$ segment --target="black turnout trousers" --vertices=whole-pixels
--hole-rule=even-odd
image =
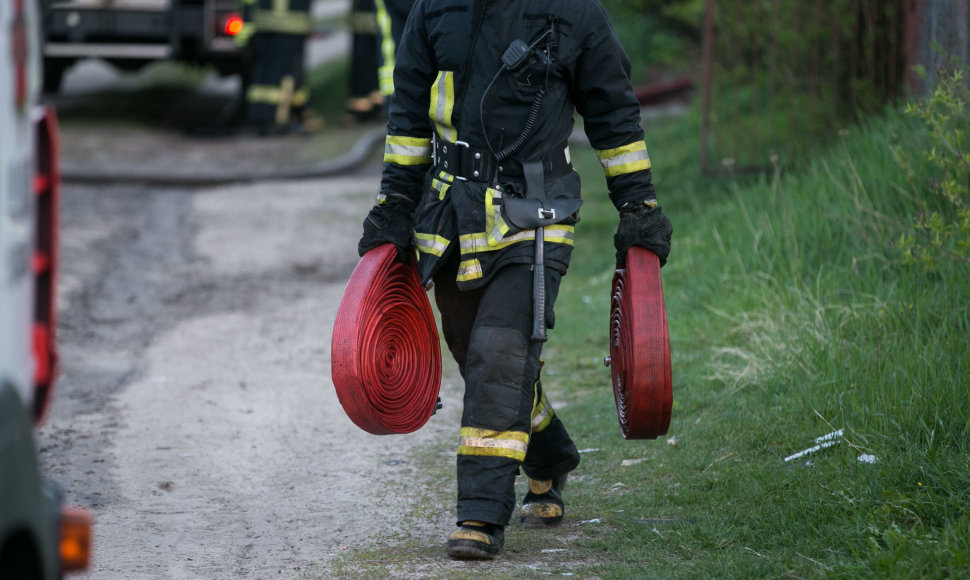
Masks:
[[[480,521],[507,526],[515,506],[514,480],[520,468],[530,478],[544,480],[569,472],[579,464],[579,455],[562,422],[552,411],[539,380],[542,343],[530,341],[533,322],[532,265],[515,263],[502,267],[488,283],[472,290],[459,290],[456,281],[457,260],[453,256],[435,277],[435,300],[441,314],[443,335],[465,381],[464,406],[461,422],[462,434],[457,461],[457,521]],[[562,274],[551,268],[546,268],[546,324],[551,329],[555,321],[553,306],[558,294]],[[486,447],[492,440],[497,448]]]

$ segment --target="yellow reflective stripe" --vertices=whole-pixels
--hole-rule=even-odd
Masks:
[[[486,241],[490,246],[497,246],[502,240],[504,235],[511,229],[502,216],[500,208],[502,193],[494,188],[488,188],[485,193]],[[499,199],[498,204],[494,201]]]
[[[451,186],[451,183],[445,182],[438,179],[432,179],[432,188],[438,192],[438,199],[443,200]]]
[[[279,104],[284,92],[280,87],[267,85],[253,85],[248,88],[247,95],[247,100],[254,103]],[[296,106],[303,106],[308,100],[309,93],[307,89],[303,88],[293,92],[291,99],[291,105]]]
[[[532,423],[532,429],[535,434],[546,429],[549,425],[554,415],[551,408],[543,406],[544,407],[539,408],[540,414],[534,417]]]
[[[384,163],[395,163],[399,165],[422,165],[431,163],[431,139],[412,137],[388,135],[385,141],[385,150],[383,159]]]
[[[393,78],[394,64],[390,65],[382,65],[379,69],[378,73],[379,81],[379,87],[382,94],[386,96],[391,96],[394,92],[394,83]]]
[[[431,188],[438,192],[438,199],[440,200],[444,199],[447,194],[448,196],[448,190],[451,189],[451,184],[455,182],[455,176],[449,173],[443,171],[439,171],[437,177],[431,180]]]
[[[384,0],[375,0],[376,10],[376,23],[381,36],[380,48],[382,57],[382,63],[378,70],[380,90],[383,95],[388,96],[394,93],[393,72],[395,64],[395,44],[392,32],[391,19],[387,10]]]
[[[651,165],[645,143],[641,140],[618,148],[603,150],[595,150],[607,177],[612,177],[636,171],[650,169]]]
[[[574,226],[556,225],[544,227],[544,241],[552,243],[561,243],[572,246],[575,246],[574,237]]]
[[[458,140],[457,133],[452,121],[452,117],[454,105],[454,73],[450,71],[440,71],[432,87],[430,97],[429,117],[434,121],[438,135],[449,142],[454,142]]]
[[[503,240],[501,244],[494,246],[489,244],[487,234],[483,233],[463,234],[459,238],[461,253],[466,254],[494,250],[509,246],[513,243],[528,240],[534,239],[534,230],[529,230],[521,232]]]
[[[553,409],[549,404],[544,391],[541,398],[534,408],[532,414],[532,429],[533,433],[541,432],[549,426],[554,415]]]
[[[274,104],[278,104],[281,94],[280,88],[274,86],[256,85],[251,85],[247,91],[247,100],[251,102]]]
[[[442,256],[444,251],[450,243],[450,240],[438,235],[432,234],[427,234],[415,232],[416,246],[418,251],[440,257]]]
[[[458,273],[456,279],[458,281],[468,281],[482,278],[483,274],[479,260],[473,259],[460,261]]]
[[[492,456],[509,458],[519,461],[524,461],[529,441],[529,433],[514,431],[497,431],[477,428],[463,427],[460,432],[460,438],[458,450],[459,455]]]
[[[505,439],[518,441],[527,446],[530,437],[528,433],[517,431],[499,431],[481,428],[471,427],[460,427],[460,436],[463,438],[467,437],[475,439],[496,439],[505,440]]]
[[[304,12],[288,12],[279,13],[274,11],[256,10],[253,19],[253,23],[256,29],[260,32],[268,32],[298,34],[309,34],[312,27],[311,20],[308,14]]]
[[[454,176],[444,171],[440,171],[435,179],[432,180],[432,188],[438,192],[438,199],[443,200],[454,181]]]
[[[504,238],[496,245],[490,244],[486,233],[465,234],[459,237],[462,254],[497,250],[502,249],[516,243],[535,239],[535,230],[525,230]],[[551,243],[561,243],[572,246],[574,245],[574,226],[570,225],[558,224],[544,227],[544,241]]]

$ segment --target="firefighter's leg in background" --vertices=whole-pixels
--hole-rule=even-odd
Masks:
[[[579,455],[563,424],[554,414],[538,383],[542,343],[530,341],[533,321],[532,272],[529,264],[514,264],[503,267],[485,287],[470,291],[459,291],[455,282],[456,260],[452,259],[435,278],[435,300],[441,313],[443,334],[465,380],[465,394],[458,455],[458,522],[472,520],[506,526],[515,507],[514,481],[521,464],[527,460],[532,475],[564,474],[578,465]],[[554,326],[553,306],[557,296],[561,275],[556,270],[546,269],[546,321],[549,328]],[[541,400],[548,406],[550,419],[533,433],[534,411]]]
[[[379,61],[378,74],[380,89],[385,98],[385,103],[393,93],[393,72],[397,47],[400,43],[406,21],[414,0],[374,0],[376,5],[379,42]]]
[[[378,43],[376,6],[374,0],[352,0],[350,20],[352,34],[351,45],[351,60],[349,89],[350,95],[347,103],[348,123],[353,124],[367,123],[381,118],[383,109],[383,96],[379,89],[378,80]]]
[[[262,135],[300,133],[304,131],[303,115],[309,95],[305,82],[305,34],[263,33],[257,32],[250,41],[253,58],[250,84],[247,90],[247,125]]]

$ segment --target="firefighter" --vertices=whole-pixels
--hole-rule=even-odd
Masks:
[[[386,102],[394,92],[393,73],[396,53],[413,0],[354,0],[352,7],[352,57],[350,95],[347,107],[351,121],[360,123],[368,121],[383,113]],[[369,92],[372,76],[376,84],[374,92]],[[365,44],[372,39],[375,43],[370,47]],[[371,57],[375,61],[371,69]]]
[[[374,0],[376,5],[377,25],[380,43],[378,75],[380,92],[388,100],[394,91],[393,76],[397,49],[400,44],[406,22],[414,0]]]
[[[352,33],[351,46],[351,64],[349,90],[350,94],[347,104],[348,117],[352,123],[367,123],[379,117],[384,108],[384,96],[379,89],[378,78],[378,37],[376,5],[374,0],[352,0],[350,29]]]
[[[499,554],[516,505],[514,481],[520,469],[528,479],[528,490],[520,508],[520,519],[528,525],[556,524],[564,515],[563,489],[568,473],[579,464],[579,454],[540,381],[541,352],[546,329],[555,326],[554,304],[571,256],[580,200],[580,178],[571,165],[568,143],[576,110],[584,117],[585,132],[602,165],[611,200],[620,214],[614,241],[620,266],[632,244],[652,250],[666,263],[673,228],[657,203],[637,102],[630,83],[630,63],[598,0],[416,0],[397,54],[380,193],[364,224],[358,250],[361,255],[380,244],[393,243],[406,261],[416,245],[421,282],[433,282],[443,333],[466,385],[457,453],[457,528],[447,539],[447,554],[456,559],[491,559]]]
[[[309,10],[311,0],[244,0],[244,29],[237,41],[248,44],[252,56],[249,83],[245,89],[246,111],[246,124],[261,135],[279,134],[303,131],[302,119],[309,95],[305,82],[305,44],[311,29]]]

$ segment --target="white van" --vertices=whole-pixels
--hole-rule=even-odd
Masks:
[[[0,578],[58,579],[66,572],[86,568],[90,546],[90,517],[83,510],[63,507],[56,486],[41,480],[32,427],[43,419],[51,399],[57,371],[55,287],[57,266],[57,225],[59,186],[56,117],[51,109],[35,109],[40,77],[39,41],[36,0],[0,0]]]

